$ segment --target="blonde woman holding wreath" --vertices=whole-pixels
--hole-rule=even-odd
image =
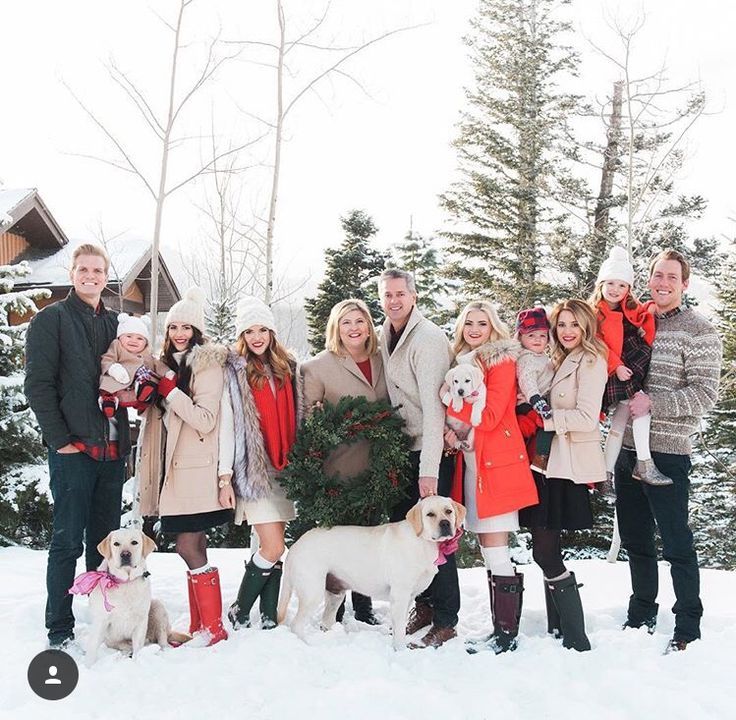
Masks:
[[[276,614],[282,569],[281,557],[285,551],[284,537],[286,523],[295,518],[295,509],[278,480],[278,473],[287,465],[287,458],[303,415],[303,398],[301,374],[295,359],[277,340],[273,312],[258,297],[246,296],[239,301],[236,312],[236,343],[229,353],[226,365],[226,382],[234,417],[235,437],[233,464],[233,484],[237,498],[235,521],[238,525],[245,520],[257,534],[260,547],[247,562],[236,600],[230,607],[228,615],[234,629],[250,626],[250,611],[256,599],[260,597],[261,628],[270,629],[278,623]]]
[[[326,349],[302,365],[306,406],[308,411],[324,402],[335,404],[346,396],[363,397],[370,402],[388,399],[388,395],[378,340],[369,309],[362,300],[352,298],[337,303],[331,310],[326,329]],[[363,440],[336,448],[325,461],[325,472],[330,476],[339,475],[348,480],[359,475],[369,467],[370,442]],[[355,619],[371,625],[379,624],[373,613],[371,597],[352,592],[352,600]]]

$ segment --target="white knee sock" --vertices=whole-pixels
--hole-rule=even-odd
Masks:
[[[199,568],[189,570],[191,575],[200,574],[207,572],[211,569],[211,567],[208,563],[203,566]]]
[[[500,546],[496,547],[481,547],[481,552],[487,569],[494,575],[509,577],[515,575],[515,568],[510,559],[510,554],[508,546]]]
[[[253,561],[256,566],[262,569],[268,569],[272,568],[275,564],[275,562],[270,561],[260,554],[260,550],[253,555]]]
[[[651,421],[651,415],[648,414],[634,419],[632,423],[632,428],[637,456],[638,460],[647,460],[651,459],[651,454],[649,441]]]
[[[606,471],[613,472],[615,464],[622,447],[623,441],[623,436],[630,413],[627,400],[618,403],[611,417],[611,424],[606,441],[604,453],[605,459]]]

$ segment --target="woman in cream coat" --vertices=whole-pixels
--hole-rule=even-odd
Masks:
[[[323,402],[335,404],[346,396],[363,397],[370,402],[389,399],[377,337],[370,313],[364,302],[358,299],[347,299],[336,304],[331,310],[326,329],[326,349],[302,365],[307,412]],[[364,440],[336,448],[325,461],[325,471],[329,476],[338,475],[347,480],[365,471],[369,464],[370,443]],[[372,625],[378,622],[373,614],[371,598],[358,593],[352,592],[352,602],[356,620]]]
[[[591,649],[585,632],[583,612],[575,575],[564,567],[561,550],[561,530],[591,529],[593,522],[587,484],[605,481],[606,475],[599,426],[600,406],[607,378],[607,348],[596,336],[597,320],[590,306],[582,300],[572,299],[556,305],[551,314],[552,361],[556,369],[550,393],[551,418],[545,421],[545,430],[555,431],[545,476],[535,471],[534,476],[539,496],[539,503],[520,512],[521,524],[531,528],[534,560],[543,569],[549,631],[556,635],[562,634],[564,647],[582,651]]]
[[[143,516],[160,516],[162,532],[176,535],[176,551],[187,563],[191,634],[200,630],[208,632],[208,645],[227,638],[221,619],[222,605],[218,570],[208,565],[206,530],[231,521],[234,498],[228,477],[218,478],[219,434],[228,430],[222,427],[223,369],[227,351],[224,347],[206,343],[203,336],[204,323],[203,296],[200,290],[192,289],[168,312],[161,362],[172,370],[159,381],[158,390],[162,402],[146,411],[140,465],[140,507]]]

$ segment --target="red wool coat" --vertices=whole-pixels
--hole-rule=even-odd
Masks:
[[[611,310],[605,300],[601,300],[596,308],[598,320],[598,335],[609,349],[608,360],[608,375],[612,374],[623,363],[621,357],[624,335],[623,320],[624,316],[633,325],[643,331],[643,338],[646,343],[651,346],[655,335],[655,317],[648,309],[654,304],[650,302],[638,305],[634,310],[626,307],[628,296],[621,303],[622,312]]]
[[[535,484],[530,469],[524,441],[517,420],[515,410],[518,390],[516,379],[516,358],[520,350],[519,344],[512,340],[500,340],[482,345],[475,353],[484,367],[487,398],[480,425],[476,426],[474,443],[477,474],[476,499],[479,518],[491,517],[537,504],[538,498]],[[471,407],[466,402],[458,414],[448,407],[447,414],[470,424]]]

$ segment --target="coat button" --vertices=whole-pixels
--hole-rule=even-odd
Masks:
[[[564,397],[565,395],[565,393],[563,392],[559,392],[559,397]]]

